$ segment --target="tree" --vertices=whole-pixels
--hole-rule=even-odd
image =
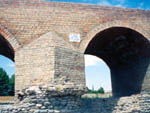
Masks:
[[[10,95],[8,94],[9,82],[9,78],[6,72],[1,68],[0,69],[0,96],[6,96]]]
[[[14,93],[15,89],[14,91],[15,81],[15,75],[12,75],[10,79],[9,80],[9,94],[10,96],[14,96]]]
[[[98,90],[98,93],[104,94],[105,93],[104,88],[100,87]]]
[[[101,87],[97,90],[94,90],[94,87],[92,87],[92,90],[88,88],[88,93],[91,94],[98,94],[99,93],[104,94],[105,92],[103,87]]]

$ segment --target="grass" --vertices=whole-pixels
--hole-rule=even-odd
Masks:
[[[14,100],[14,96],[0,96],[0,102],[12,102]]]
[[[95,94],[85,94],[81,97],[84,98],[94,98],[92,99],[97,98],[111,98],[112,96],[112,94],[101,94],[97,93]]]

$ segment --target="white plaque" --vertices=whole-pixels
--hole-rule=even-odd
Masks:
[[[69,37],[69,41],[72,42],[80,42],[80,34],[70,34]]]

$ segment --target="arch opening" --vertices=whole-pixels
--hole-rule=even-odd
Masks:
[[[149,66],[150,62],[150,52],[149,54],[150,46],[149,41],[142,35],[136,31],[133,30],[129,28],[121,27],[112,27],[102,31],[97,34],[93,38],[89,43],[85,51],[85,54],[88,54],[96,56],[104,60],[109,67],[111,72],[111,76],[112,90],[113,96],[117,97],[124,96],[131,96],[129,95],[140,93],[142,89],[143,85],[143,81]]]
[[[0,96],[14,96],[15,88],[14,90],[15,85],[14,84],[15,80],[13,79],[15,79],[14,70],[15,66],[14,65],[14,50],[7,40],[1,35],[0,36],[0,79],[1,83],[0,88],[1,91]],[[9,101],[9,98],[8,98],[2,97],[4,98],[0,98],[0,101]]]
[[[85,67],[86,81],[86,85],[88,88],[88,93],[94,94],[98,94],[98,96],[102,98],[104,97],[107,98],[105,97],[110,97],[112,93],[111,92],[112,90],[111,85],[110,74],[110,70],[106,63],[101,59],[95,56],[91,55],[84,54],[86,55],[84,55],[85,61]],[[104,94],[105,92],[105,96]]]

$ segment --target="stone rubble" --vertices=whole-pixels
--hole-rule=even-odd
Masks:
[[[82,93],[83,95],[83,89],[82,91],[78,90],[74,91],[71,88],[66,91],[62,88],[64,90],[58,91],[55,90],[56,87],[49,87],[49,88],[45,86],[41,87],[33,86],[22,91],[23,96],[22,100],[17,99],[19,100],[14,104],[0,105],[0,113],[150,113],[150,106],[149,108],[150,102],[150,92],[143,92],[140,94],[138,94],[126,97],[116,98],[81,98]]]

